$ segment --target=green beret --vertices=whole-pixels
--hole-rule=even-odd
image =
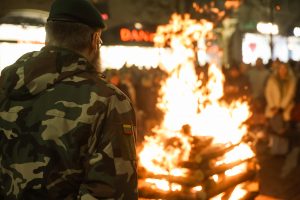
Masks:
[[[101,28],[101,29],[105,28],[105,24],[104,23],[100,12],[87,0],[55,0],[52,5],[50,11],[49,16],[47,21],[56,21],[73,22],[82,23],[87,25],[93,28]]]

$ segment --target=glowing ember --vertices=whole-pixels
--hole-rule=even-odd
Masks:
[[[175,176],[181,176],[185,174],[184,169],[176,168],[179,159],[177,158],[188,159],[190,147],[190,143],[188,142],[188,138],[181,135],[181,134],[174,132],[167,132],[170,134],[165,136],[164,132],[157,132],[156,137],[145,137],[145,145],[143,149],[139,155],[140,159],[140,163],[144,166],[146,166],[147,170],[156,174],[164,174],[166,175],[171,174]],[[169,142],[171,144],[165,144]]]
[[[235,188],[230,197],[229,200],[233,200],[242,199],[247,193],[248,192],[244,189],[243,188],[244,184],[241,184],[236,187]]]
[[[218,182],[219,180],[219,176],[217,175],[213,175],[212,177],[215,182]]]
[[[211,200],[222,200],[222,198],[224,195],[224,193],[222,193],[212,198],[209,199]]]
[[[197,186],[193,188],[192,187],[192,191],[197,191],[195,192],[199,191],[202,191],[203,187],[201,186]]]
[[[240,161],[255,157],[253,152],[248,145],[247,145],[243,143],[241,144],[225,154],[224,159],[219,161],[216,163],[217,165],[235,162],[236,161]],[[243,163],[231,169],[226,171],[225,174],[227,176],[233,176],[245,171],[245,168],[247,168],[247,164],[245,163]]]
[[[180,191],[182,188],[182,186],[178,184],[172,183],[170,184],[168,181],[164,180],[150,179],[146,179],[146,182],[155,185],[155,188],[159,188],[164,191]]]
[[[248,104],[245,102],[232,102],[230,105],[220,100],[223,95],[223,87],[224,77],[221,71],[217,66],[213,64],[209,67],[208,74],[209,80],[204,86],[195,71],[196,56],[195,47],[205,48],[204,44],[207,36],[213,27],[211,23],[203,20],[199,21],[193,20],[187,15],[181,16],[177,15],[173,15],[169,25],[164,26],[160,26],[154,39],[158,47],[169,46],[172,53],[169,58],[162,64],[169,73],[169,76],[163,85],[160,92],[161,96],[159,100],[158,106],[165,114],[162,123],[154,128],[155,135],[146,137],[139,155],[140,163],[146,170],[155,174],[159,174],[177,176],[186,176],[186,171],[178,166],[181,161],[188,161],[192,147],[191,142],[193,136],[206,136],[213,137],[213,144],[232,145],[240,143],[248,128],[243,123],[250,115]],[[247,159],[253,157],[251,149],[244,144],[240,144],[225,155],[224,159],[216,164],[228,163],[234,161]],[[161,190],[172,189],[167,181],[164,186],[156,184]],[[191,128],[187,133],[182,128],[187,125]],[[197,186],[196,190],[202,190],[202,186]],[[243,171],[245,171],[245,166],[243,166]]]

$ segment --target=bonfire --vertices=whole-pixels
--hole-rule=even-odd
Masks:
[[[141,178],[140,188],[143,194],[151,194],[150,189],[158,197],[164,194],[163,198],[175,199],[206,199],[217,195],[236,185],[253,177],[253,170],[249,169],[249,161],[253,159],[254,154],[250,147],[243,139],[248,131],[245,122],[250,116],[249,103],[239,100],[229,103],[222,101],[224,77],[220,68],[216,63],[211,63],[207,71],[208,80],[204,83],[194,69],[199,59],[196,52],[200,50],[205,52],[207,40],[212,37],[213,24],[205,20],[199,20],[191,19],[189,15],[181,15],[173,14],[169,24],[158,27],[154,40],[157,47],[169,48],[170,52],[169,57],[162,60],[162,66],[168,73],[168,77],[162,85],[157,106],[164,114],[163,121],[152,130],[153,134],[146,136],[139,153],[139,166]],[[239,185],[231,195],[240,195],[244,192]]]

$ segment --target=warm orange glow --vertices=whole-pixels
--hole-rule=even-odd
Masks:
[[[192,191],[193,191],[197,192],[202,191],[203,187],[201,186],[197,186],[193,188],[192,187]]]
[[[144,42],[153,42],[154,33],[152,33],[142,30],[138,30],[134,29],[132,30],[125,28],[121,28],[120,33],[120,39],[125,42],[132,41],[139,42],[143,41]]]
[[[233,149],[234,150],[229,151],[226,155],[227,158],[225,162],[229,163],[232,162],[236,161],[235,158],[239,158],[240,160],[245,159],[252,158],[254,155],[253,151],[251,150],[249,146],[244,143],[241,144]]]
[[[158,131],[156,137],[145,137],[145,145],[139,155],[140,159],[140,163],[149,171],[155,174],[162,174],[166,175],[171,174],[175,176],[183,176],[186,172],[182,169],[176,167],[180,161],[180,159],[187,160],[189,155],[189,150],[191,149],[190,144],[187,137],[183,137],[181,134],[174,132],[170,131],[166,133],[162,131]],[[180,144],[174,144],[166,145],[166,144],[170,138],[174,138],[180,140]],[[180,148],[177,147],[181,145]]]
[[[222,200],[222,198],[224,195],[224,193],[222,193],[212,198],[209,199],[211,200]]]
[[[217,175],[213,175],[212,177],[215,182],[218,182],[219,180],[219,176]]]
[[[245,160],[254,157],[254,153],[250,148],[249,146],[243,143],[239,145],[232,150],[226,153],[224,157],[225,158],[221,160],[216,163],[218,165],[231,163],[233,162]],[[245,163],[243,163],[225,172],[225,175],[229,176],[233,176],[245,171],[246,167],[247,169],[247,164]]]
[[[229,199],[229,200],[233,200],[242,199],[247,193],[248,192],[244,189],[243,188],[244,184],[239,184],[241,185],[236,186]]]
[[[236,101],[229,104],[222,102],[224,77],[220,68],[215,64],[211,64],[208,73],[209,80],[204,86],[195,71],[195,63],[196,57],[194,48],[201,46],[202,49],[206,49],[205,41],[213,27],[211,23],[203,20],[199,21],[193,20],[187,15],[182,16],[178,15],[173,15],[169,25],[159,26],[154,40],[157,47],[169,46],[171,50],[170,58],[161,64],[169,72],[169,76],[163,85],[160,92],[161,96],[157,105],[165,114],[162,123],[158,125],[154,129],[155,135],[146,137],[139,155],[141,166],[151,173],[178,176],[186,176],[186,171],[177,165],[183,161],[188,161],[191,150],[191,140],[192,136],[208,136],[213,137],[213,145],[221,144],[225,146],[235,144],[239,144],[247,131],[247,127],[242,123],[250,117],[249,107],[247,102]],[[231,162],[239,160],[244,160],[252,157],[253,153],[249,147],[242,143],[224,156],[223,160],[218,161],[217,165]],[[185,133],[181,128],[187,124],[191,129],[190,133]],[[156,185],[159,188],[165,191],[166,187]],[[238,165],[244,167],[240,170],[246,171],[245,165]],[[228,176],[236,173],[227,171]],[[203,189],[200,185],[196,190]],[[215,179],[218,179],[217,174]]]
[[[171,185],[168,181],[164,180],[150,179],[148,179],[144,180],[148,183],[149,183],[153,184],[154,188],[155,190],[155,188],[159,188],[164,191],[180,191],[182,188],[182,186],[178,184],[172,183]]]
[[[226,0],[225,3],[225,7],[228,9],[233,9],[231,8],[236,9],[240,6],[241,3],[240,0]]]

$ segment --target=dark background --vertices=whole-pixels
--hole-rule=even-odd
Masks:
[[[295,26],[300,26],[300,0],[90,0],[101,12],[108,15],[108,19],[106,22],[108,28],[105,40],[108,45],[113,44],[118,41],[114,36],[121,27],[133,27],[136,22],[144,24],[143,28],[147,31],[153,32],[153,27],[162,24],[167,24],[172,13],[183,13],[187,12],[191,13],[194,18],[199,19],[203,18],[214,21],[215,15],[211,13],[197,14],[192,7],[192,3],[195,2],[200,5],[209,5],[213,2],[216,7],[220,10],[226,11],[226,17],[227,21],[219,20],[215,26],[214,31],[218,37],[218,45],[224,50],[223,63],[232,63],[241,62],[241,47],[243,34],[247,32],[257,32],[256,25],[259,21],[268,22],[272,21],[279,25],[279,34],[284,36],[293,35],[293,30]],[[48,11],[53,0],[1,0],[0,17],[12,9],[36,9]],[[236,2],[240,3],[240,7],[236,9],[227,10],[224,6],[224,2]],[[133,43],[128,43],[128,45],[138,45]]]
[[[158,24],[167,23],[170,15],[175,12],[179,12],[192,11],[191,6],[192,2],[196,2],[201,5],[208,3],[213,2],[222,9],[225,0],[147,0],[91,0],[101,11],[109,14],[108,24],[110,27],[117,26],[124,23],[144,22]],[[282,35],[291,34],[291,31],[295,25],[300,26],[300,0],[239,0],[241,3],[240,9],[232,13],[231,16],[238,19],[241,29],[247,31],[254,31],[257,21],[269,21],[271,13],[269,8],[273,6],[273,18],[275,23],[279,24]],[[4,14],[11,9],[24,9],[22,8],[38,9],[48,11],[50,7],[52,0],[1,0],[0,16]],[[239,1],[237,0],[226,0],[228,1]]]

